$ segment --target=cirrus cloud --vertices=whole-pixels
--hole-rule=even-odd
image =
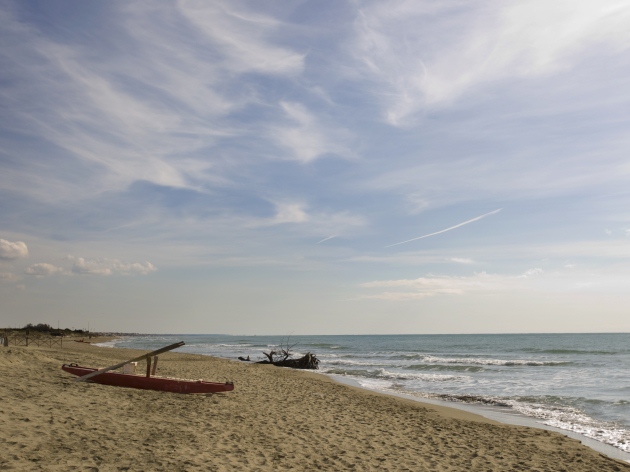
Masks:
[[[344,144],[348,139],[347,133],[322,124],[322,120],[300,103],[288,102],[281,102],[280,106],[286,115],[289,123],[276,124],[270,128],[270,134],[279,146],[290,150],[288,158],[304,163],[309,163],[329,153],[348,158],[352,156],[351,150]]]
[[[379,85],[385,121],[394,126],[405,126],[413,115],[424,110],[446,107],[462,96],[506,79],[519,80],[548,76],[576,68],[582,60],[600,51],[610,54],[627,51],[630,47],[630,34],[627,26],[630,19],[630,7],[623,1],[600,2],[590,1],[577,3],[566,0],[550,3],[540,0],[526,2],[439,2],[429,5],[425,2],[407,2],[389,1],[367,2],[359,12],[354,27],[355,41],[350,52],[360,71]]]

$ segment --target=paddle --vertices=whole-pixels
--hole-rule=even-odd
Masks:
[[[148,353],[133,359],[108,367],[104,368],[98,370],[77,378],[73,380],[79,382],[84,381],[101,374],[121,367],[128,363],[135,362],[142,360],[155,355],[175,349],[184,345],[185,344],[184,340]]]

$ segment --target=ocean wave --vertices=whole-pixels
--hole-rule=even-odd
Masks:
[[[316,353],[317,356],[320,360],[325,359],[337,359],[342,358],[347,356],[340,356],[336,354],[326,353]],[[348,356],[351,357],[356,357],[354,356]]]
[[[324,368],[320,371],[325,374],[345,376],[360,378],[376,378],[376,374],[369,371],[357,369],[351,369],[329,368]]]
[[[334,367],[322,369],[322,373],[337,375],[349,376],[357,378],[366,378],[387,380],[391,381],[400,380],[407,380],[427,382],[448,382],[468,380],[466,376],[460,376],[440,374],[415,373],[409,372],[398,372],[386,370],[385,368],[369,369],[359,369]]]
[[[208,347],[215,348],[225,348],[229,349],[233,348],[240,349],[245,348],[254,347],[257,345],[251,344],[211,344],[213,345],[203,344],[193,345],[191,344],[190,346]]]
[[[391,382],[386,380],[380,379],[356,379],[359,385],[364,388],[375,391],[388,392],[393,391]]]
[[[431,398],[439,400],[472,404],[479,404],[504,407],[512,407],[506,400],[499,397],[486,396],[470,394],[452,394],[430,393],[421,395],[427,398]]]
[[[428,382],[435,382],[456,381],[467,380],[467,377],[450,375],[438,374],[415,373],[405,372],[392,372],[384,369],[380,369],[379,377],[390,379],[405,380],[418,380]]]
[[[429,356],[425,356],[421,359],[425,362],[432,363],[457,364],[486,365],[491,366],[551,366],[566,365],[570,364],[569,362],[547,361],[542,361],[527,359],[515,359],[511,360],[478,358],[448,358]]]
[[[462,372],[482,372],[486,369],[482,366],[466,365],[452,365],[448,364],[444,365],[435,363],[436,364],[416,364],[403,367],[410,370],[442,370]]]
[[[325,363],[326,365],[341,366],[363,366],[375,368],[380,365],[374,362],[370,361],[360,361],[344,359],[338,359],[336,360],[326,360]]]
[[[423,359],[427,357],[427,354],[423,354],[413,353],[414,354],[408,353],[400,353],[395,356],[395,358],[407,360],[418,360]]]
[[[530,348],[526,348],[522,351],[527,352],[546,354],[573,354],[596,355],[611,355],[626,354],[618,350],[613,351],[597,350],[590,350],[568,349],[548,349]]]
[[[392,359],[411,360],[416,360],[428,363],[439,364],[437,363],[450,364],[494,365],[499,366],[554,366],[571,364],[571,362],[563,361],[546,361],[530,359],[502,359],[475,357],[445,357],[423,354],[419,354],[397,353]]]
[[[323,355],[325,356],[318,356],[324,365],[329,366],[347,367],[362,366],[369,368],[378,368],[393,367],[405,370],[420,371],[442,371],[465,372],[481,372],[485,370],[483,366],[442,364],[422,364],[406,365],[400,362],[387,362],[387,360],[374,359],[370,360],[358,360],[361,358],[350,358],[334,357]]]
[[[349,348],[337,344],[321,343],[305,343],[304,346],[315,348],[321,348],[335,350],[344,350]]]
[[[318,351],[312,350],[311,352],[317,355],[318,359],[319,358],[344,359],[351,360],[355,359],[363,361],[373,361],[376,363],[383,361],[387,361],[391,358],[383,357],[377,357],[361,353],[346,353],[342,351],[334,352],[330,352]]]

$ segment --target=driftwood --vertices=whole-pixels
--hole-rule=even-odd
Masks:
[[[293,358],[294,354],[290,351],[297,344],[289,345],[287,340],[286,345],[281,345],[268,352],[262,352],[267,359],[255,363],[262,364],[271,364],[276,366],[293,368],[298,369],[318,369],[319,361],[315,355],[309,352],[299,358]],[[239,358],[241,360],[249,360],[249,355],[247,359]]]
[[[298,369],[318,369],[319,361],[313,353],[307,353],[300,358],[290,358],[278,360],[265,360],[257,362],[259,364],[272,364],[276,366],[287,367]],[[270,358],[271,356],[267,353],[262,353]]]

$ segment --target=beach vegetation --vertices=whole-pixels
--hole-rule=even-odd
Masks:
[[[28,323],[21,328],[5,328],[5,330],[12,331],[30,332],[37,333],[48,333],[52,335],[73,335],[71,334],[81,335],[88,334],[89,331],[82,329],[58,328],[54,328],[50,325],[46,323]]]

